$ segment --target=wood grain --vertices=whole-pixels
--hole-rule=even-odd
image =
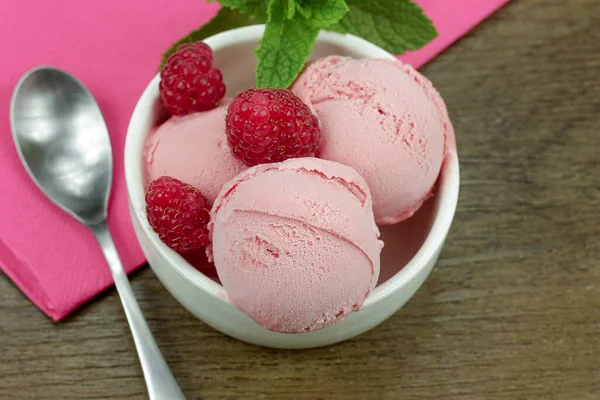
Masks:
[[[600,399],[600,62],[600,2],[596,0],[523,0],[512,2],[423,69],[446,99],[455,125],[461,162],[462,186],[456,219],[439,263],[425,285],[403,309],[378,328],[354,340],[328,348],[300,352],[267,350],[234,341],[208,328],[179,306],[148,269],[132,276],[134,290],[171,367],[190,399],[438,399],[575,400]],[[61,324],[53,324],[30,304],[5,276],[0,276],[0,399],[143,399],[147,397],[137,358],[116,293],[110,291]]]

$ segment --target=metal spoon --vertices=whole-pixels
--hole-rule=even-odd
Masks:
[[[22,162],[35,183],[53,202],[89,228],[99,243],[106,258],[127,317],[141,364],[151,400],[174,400],[185,399],[157,345],[137,303],[113,242],[106,222],[108,202],[112,180],[112,154],[109,134],[99,107],[90,92],[76,79],[64,71],[51,67],[38,67],[29,71],[19,80],[12,97],[10,113],[13,138]]]

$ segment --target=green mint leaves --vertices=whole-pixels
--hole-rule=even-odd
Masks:
[[[346,2],[350,10],[340,22],[326,29],[359,36],[377,45],[394,54],[402,54],[407,50],[416,50],[433,40],[437,35],[436,29],[418,5],[410,0],[347,0]]]
[[[290,13],[288,4],[289,0],[271,0],[269,5],[267,22],[264,34],[256,51],[258,63],[256,71],[256,81],[257,87],[288,88],[300,72],[310,52],[320,29],[311,25],[308,20],[299,13]]]
[[[268,17],[264,34],[256,51],[258,63],[256,71],[256,83],[257,87],[287,88],[291,85],[301,71],[307,58],[310,54],[314,43],[320,29],[338,22],[349,11],[343,0],[269,0]]]
[[[437,36],[437,31],[420,7],[411,0],[217,0],[223,7],[212,20],[176,43],[163,56],[163,65],[168,56],[174,52],[178,45],[200,40],[226,30],[254,24],[266,23],[265,31],[256,53],[258,63],[256,71],[256,87],[287,88],[292,84],[302,69],[311,51],[318,33],[322,29],[357,35],[395,54],[401,54],[408,50],[415,50],[427,44]]]
[[[292,0],[286,0],[287,5],[286,10],[287,8],[287,19],[293,19],[296,9],[296,1]]]
[[[345,0],[300,0],[295,2],[299,11],[309,22],[312,25],[319,28],[325,28],[339,21],[349,10]]]

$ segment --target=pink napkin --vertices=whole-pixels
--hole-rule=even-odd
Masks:
[[[124,266],[128,273],[144,263],[144,257],[136,241],[128,213],[122,154],[129,118],[138,98],[156,70],[162,53],[173,42],[212,17],[218,9],[218,4],[195,0],[138,0],[68,1],[4,0],[0,3],[0,15],[6,16],[0,26],[0,53],[4,58],[0,76],[0,147],[0,160],[3,176],[0,180],[0,267],[39,308],[54,320],[60,320],[113,283],[100,250],[92,236],[86,229],[46,199],[30,180],[20,163],[12,141],[8,113],[11,93],[19,77],[31,68],[42,64],[58,66],[77,76],[94,94],[105,116],[114,149],[114,181],[109,212],[109,224]],[[433,20],[440,33],[439,37],[425,48],[402,57],[404,61],[419,67],[509,0],[419,0],[427,13]]]

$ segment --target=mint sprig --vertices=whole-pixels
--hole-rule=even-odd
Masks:
[[[299,13],[294,13],[291,19],[287,19],[290,15],[287,0],[271,0],[268,11],[268,18],[265,30],[256,53],[258,62],[256,72],[256,83],[258,87],[286,88],[292,83],[301,70],[305,61],[308,57],[319,31],[317,27],[313,26]]]
[[[293,19],[294,15],[295,17],[296,5],[296,1],[292,0],[286,0],[285,3],[287,3],[286,9],[287,15],[287,19]]]
[[[423,12],[420,6],[410,0],[345,0],[350,10],[338,23],[328,27],[327,29],[343,33],[349,33],[363,38],[377,45],[394,54],[402,54],[406,51],[419,49],[431,41],[437,36],[437,32],[432,23]]]
[[[325,28],[341,20],[349,10],[345,0],[301,0],[295,2],[299,12],[308,20],[309,24],[319,28]]]
[[[427,44],[437,36],[437,31],[420,7],[411,0],[217,0],[223,7],[213,19],[199,29],[182,38],[165,53],[163,61],[181,44],[197,41],[223,31],[253,24],[266,23],[265,32],[256,51],[257,60],[256,83],[258,87],[285,88],[289,87],[299,74],[312,50],[318,32],[322,29],[357,35],[395,54],[402,54],[408,50],[415,50]]]

